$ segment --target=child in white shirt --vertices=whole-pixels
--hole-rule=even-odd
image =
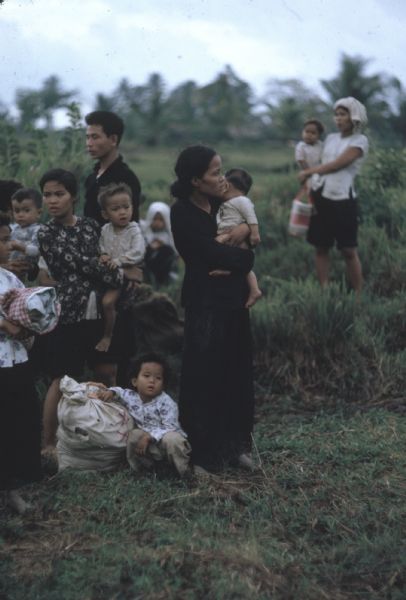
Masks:
[[[295,148],[295,159],[301,170],[319,165],[321,162],[321,157],[323,148],[323,144],[320,138],[324,132],[324,126],[318,119],[309,119],[304,124],[302,132],[302,141],[298,142]]]
[[[227,189],[223,197],[224,199],[217,213],[217,223],[218,227],[216,240],[222,243],[227,243],[227,232],[234,227],[243,223],[247,223],[250,229],[249,240],[249,247],[256,247],[260,241],[258,222],[253,203],[246,195],[250,190],[252,183],[252,178],[246,170],[238,168],[232,168],[224,174],[227,181]],[[255,273],[252,270],[247,276],[247,281],[249,288],[249,293],[245,308],[251,308],[262,295]],[[248,247],[245,241],[241,247]]]
[[[298,142],[295,148],[295,160],[300,170],[302,170],[313,167],[321,164],[321,158],[323,150],[323,143],[320,139],[324,132],[324,126],[318,119],[309,119],[304,124],[302,132],[302,141]],[[306,198],[311,202],[310,193],[310,182],[305,182],[300,189],[300,190],[296,197],[298,199]]]
[[[102,228],[100,240],[100,247],[101,253],[100,262],[108,265],[112,270],[121,267],[138,266],[142,263],[145,252],[145,243],[140,227],[132,218],[133,213],[132,194],[129,186],[123,183],[112,183],[100,189],[98,198],[103,218],[109,221]],[[96,350],[105,352],[110,348],[116,316],[116,304],[122,291],[115,289],[109,289],[104,295],[102,301],[105,325],[103,337],[96,346]]]
[[[39,222],[42,210],[42,195],[36,189],[30,188],[21,188],[16,191],[11,198],[13,217],[15,223],[11,233],[11,247],[12,251],[10,257],[12,261],[21,259],[26,261],[29,266],[28,277],[31,280],[35,278],[38,272],[37,263],[39,258],[39,254],[38,232],[41,226]]]
[[[136,424],[136,428],[130,432],[127,445],[127,458],[133,470],[138,471],[143,468],[149,469],[153,467],[155,461],[167,460],[176,470],[181,477],[189,473],[189,464],[191,449],[186,436],[179,423],[177,403],[163,390],[168,378],[168,367],[162,357],[154,353],[149,353],[135,359],[130,368],[130,373],[132,389],[124,389],[119,387],[105,388],[100,384],[97,394],[99,398],[105,401],[117,400],[126,407]]]

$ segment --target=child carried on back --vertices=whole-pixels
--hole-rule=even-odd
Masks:
[[[112,269],[140,265],[143,260],[145,252],[145,243],[140,227],[132,218],[133,213],[132,194],[129,186],[123,183],[117,184],[113,183],[101,188],[98,198],[103,218],[110,221],[101,228],[100,247],[101,253],[100,262],[107,265]],[[115,289],[110,289],[105,292],[102,300],[102,304],[105,324],[103,336],[96,346],[96,350],[105,352],[110,348],[116,316],[116,305],[122,291]]]
[[[227,243],[227,232],[234,227],[242,223],[246,223],[249,227],[250,231],[249,238],[249,246],[253,247],[257,246],[260,241],[258,222],[253,203],[247,196],[252,184],[252,178],[246,170],[239,168],[232,168],[224,174],[227,181],[227,189],[223,196],[223,200],[217,214],[217,223],[218,227],[216,240],[221,243]],[[249,288],[249,294],[245,307],[249,308],[255,304],[258,299],[263,295],[259,288],[255,273],[252,270],[247,276],[247,281]],[[248,247],[245,241],[241,247]]]
[[[136,424],[136,428],[130,432],[127,445],[127,458],[133,470],[151,469],[156,461],[166,460],[174,467],[180,476],[186,475],[189,469],[189,460],[191,449],[186,436],[179,423],[177,404],[164,390],[168,377],[168,368],[165,361],[158,354],[149,353],[135,359],[130,368],[130,378],[132,389],[125,389],[118,387],[105,388],[102,384],[98,384],[97,396],[102,400],[107,402],[117,400],[126,407]]]

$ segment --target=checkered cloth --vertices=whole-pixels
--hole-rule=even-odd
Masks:
[[[57,324],[60,313],[60,305],[57,299],[56,292],[53,287],[35,287],[31,288],[16,288],[11,290],[7,293],[6,300],[2,305],[1,312],[5,318],[33,332],[41,335],[49,332],[54,329]]]

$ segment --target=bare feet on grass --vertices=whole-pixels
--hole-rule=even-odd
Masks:
[[[262,293],[261,290],[257,289],[258,290],[250,291],[247,301],[245,305],[245,308],[250,308],[262,297]]]
[[[104,336],[98,343],[95,347],[95,349],[101,352],[107,352],[110,346],[111,342],[111,337]]]

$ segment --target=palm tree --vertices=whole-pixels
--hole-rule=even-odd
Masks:
[[[366,69],[372,60],[357,56],[351,56],[343,54],[341,58],[340,68],[336,77],[330,80],[321,80],[321,84],[326,91],[332,102],[342,97],[353,96],[365,105],[371,128],[384,135],[388,128],[388,121],[392,114],[390,102],[393,93],[399,90],[399,80],[384,73],[378,73],[371,75],[366,75]]]
[[[39,92],[40,98],[42,116],[45,118],[46,124],[48,129],[51,129],[53,124],[53,112],[58,109],[67,107],[77,93],[75,90],[67,91],[63,90],[59,79],[56,75],[52,75],[43,81],[42,87]]]

